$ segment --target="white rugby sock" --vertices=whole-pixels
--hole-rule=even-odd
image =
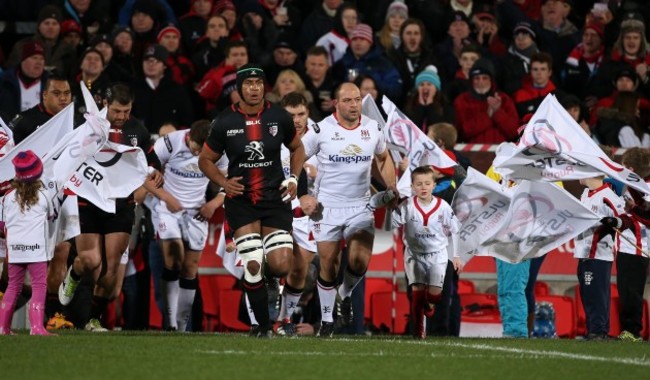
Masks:
[[[247,294],[244,296],[246,304],[246,309],[249,316],[250,322],[251,320],[251,325],[257,325],[259,324],[256,319]]]
[[[164,311],[166,317],[168,322],[168,327],[173,328],[177,328],[177,322],[178,302],[180,290],[179,284],[179,280],[171,281],[161,280],[161,289],[163,293]]]
[[[324,281],[319,278],[317,284],[321,307],[321,316],[323,322],[333,322],[333,312],[335,303],[336,295],[336,289],[334,283],[330,283]],[[325,284],[321,283],[325,282]]]
[[[294,289],[289,290],[287,285],[284,286],[282,297],[282,303],[281,308],[280,315],[278,319],[281,321],[285,319],[289,319],[290,320],[300,300],[303,291],[298,291]]]
[[[191,314],[196,291],[196,279],[179,279],[179,289],[176,318],[178,331],[187,331],[187,324]]]
[[[347,268],[344,273],[343,283],[339,288],[338,292],[341,298],[350,297],[354,289],[362,279],[364,275],[359,276],[359,275],[351,273]]]

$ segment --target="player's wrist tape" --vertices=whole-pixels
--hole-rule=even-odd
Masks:
[[[296,186],[297,186],[298,180],[297,176],[293,174],[291,174],[289,178],[285,179],[282,183],[282,186],[286,188],[288,188],[288,186],[291,182],[292,183]]]

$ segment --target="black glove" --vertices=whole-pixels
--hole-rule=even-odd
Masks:
[[[612,228],[620,229],[622,225],[622,221],[620,218],[616,217],[605,217],[600,220],[601,224],[607,227]]]

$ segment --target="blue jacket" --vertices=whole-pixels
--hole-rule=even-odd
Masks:
[[[17,68],[13,68],[1,73],[0,76],[0,116],[7,122],[17,114],[21,112],[21,97],[19,81],[17,74]],[[46,78],[46,73],[44,72],[40,82],[40,92],[42,93]]]

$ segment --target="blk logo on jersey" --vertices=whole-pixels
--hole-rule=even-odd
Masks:
[[[250,154],[250,155],[247,160],[263,160],[265,157],[263,151],[263,143],[260,141],[251,141],[245,148],[245,152]]]
[[[246,126],[255,125],[259,125],[261,124],[261,120],[260,119],[256,119],[254,120],[246,120],[245,124]]]

